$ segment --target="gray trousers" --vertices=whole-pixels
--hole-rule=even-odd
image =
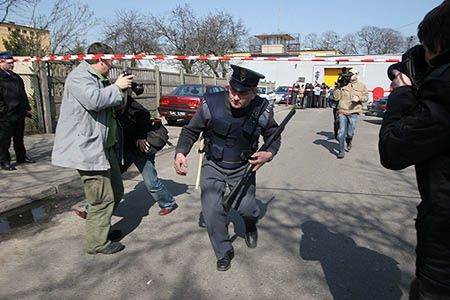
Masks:
[[[231,170],[222,168],[206,158],[202,165],[201,186],[201,197],[202,211],[204,215],[207,231],[217,259],[223,258],[226,252],[233,249],[228,231],[228,224],[227,215],[224,210],[222,204],[227,185],[231,189],[242,176],[245,170],[245,166],[240,168]],[[246,220],[256,221],[260,213],[259,207],[256,202],[255,195],[255,174],[253,173],[249,180],[247,186],[243,188],[241,204],[238,209],[238,213]]]

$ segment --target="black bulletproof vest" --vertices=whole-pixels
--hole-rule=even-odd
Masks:
[[[205,133],[205,138],[206,146],[205,150],[207,157],[223,168],[232,169],[240,167],[246,164],[249,156],[258,150],[258,138],[261,132],[258,126],[258,119],[264,110],[266,105],[266,101],[258,96],[252,100],[249,106],[243,109],[237,110],[232,110],[229,105],[228,92],[208,95],[205,99],[207,103],[211,116],[211,120]]]

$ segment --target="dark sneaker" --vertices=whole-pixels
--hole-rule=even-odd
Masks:
[[[349,142],[347,144],[346,150],[349,151],[352,149],[352,144],[353,143]]]
[[[16,170],[16,168],[8,162],[2,162],[1,165],[1,169],[10,171],[15,170]]]
[[[169,214],[177,208],[178,206],[179,205],[175,204],[171,207],[165,208],[161,208],[161,209],[158,214],[161,216],[163,216]]]
[[[230,250],[226,252],[225,256],[217,261],[217,270],[220,271],[227,271],[231,266],[231,261],[234,257],[234,251],[232,250]]]
[[[343,159],[345,156],[345,154],[343,153],[339,153],[337,156],[338,159]]]
[[[122,251],[125,247],[124,245],[119,242],[111,242],[103,249],[99,251],[87,251],[88,254],[106,254],[104,255],[113,254]]]

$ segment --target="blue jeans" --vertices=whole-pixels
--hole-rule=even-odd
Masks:
[[[145,184],[147,188],[151,195],[161,208],[176,208],[177,206],[175,199],[172,195],[162,183],[159,179],[154,165],[155,155],[147,155],[143,153],[136,151],[129,152],[125,151],[124,155],[126,163],[129,164],[134,163],[142,175]]]
[[[355,131],[358,114],[352,114],[347,116],[342,114],[339,114],[339,128],[338,132],[339,150],[339,154],[343,154],[345,150],[345,142],[349,143],[350,142],[352,141],[354,135],[354,131]]]

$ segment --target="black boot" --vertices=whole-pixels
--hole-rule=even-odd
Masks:
[[[202,212],[200,212],[198,222],[198,226],[202,228],[206,228],[206,223]]]
[[[254,220],[245,220],[246,230],[245,237],[245,241],[248,248],[255,248],[257,247],[258,235],[256,224],[256,221]]]
[[[226,252],[225,256],[217,261],[217,270],[220,271],[227,271],[231,266],[231,261],[234,257],[234,251],[232,250],[230,250]]]

